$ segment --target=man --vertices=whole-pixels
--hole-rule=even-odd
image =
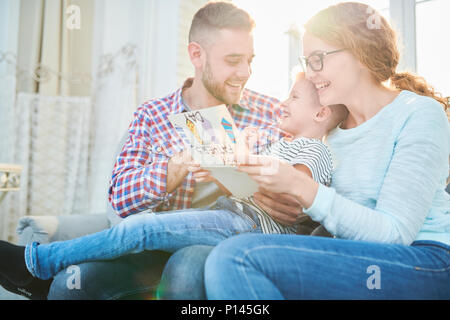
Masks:
[[[122,218],[138,213],[149,214],[153,211],[162,211],[201,207],[211,203],[223,193],[215,180],[210,177],[200,182],[196,182],[186,163],[186,153],[181,139],[168,120],[167,115],[225,104],[233,117],[238,128],[242,129],[247,126],[260,127],[257,145],[261,146],[279,138],[282,134],[276,127],[281,112],[274,99],[243,88],[251,74],[251,63],[254,56],[252,31],[254,27],[253,19],[244,11],[227,2],[213,2],[206,5],[197,12],[193,20],[189,36],[188,54],[195,69],[195,76],[184,83],[183,87],[161,99],[155,99],[141,105],[136,112],[129,130],[129,136],[118,158],[114,168],[108,196],[113,207]],[[166,262],[170,254],[157,251],[149,251],[108,262],[85,263],[81,265],[81,290],[68,290],[66,283],[70,274],[60,273],[54,279],[48,298],[83,299],[103,299],[131,297],[140,298],[155,290]],[[203,264],[211,248],[206,245],[185,248],[171,257],[163,274],[158,298],[175,299],[179,298],[196,299],[205,298],[203,288]],[[298,203],[293,199],[265,192],[255,194],[256,201],[277,220],[287,225],[294,223],[300,212]]]

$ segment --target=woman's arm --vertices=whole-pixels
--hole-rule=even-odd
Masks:
[[[270,161],[260,159],[261,166],[246,167],[245,171],[253,175],[260,184],[270,191],[286,192],[296,197],[302,204],[307,214],[314,220],[323,224],[328,231],[341,238],[382,242],[410,244],[416,237],[424,222],[426,217],[430,210],[436,191],[445,181],[445,170],[448,174],[448,122],[442,111],[434,108],[423,108],[415,111],[405,125],[397,138],[393,156],[386,174],[374,209],[363,206],[336,193],[334,189],[318,184],[304,174],[279,162],[277,171],[270,174],[261,175],[261,167],[274,166],[267,163]]]
[[[313,204],[306,212],[314,219],[321,220],[327,229],[333,229],[333,233],[340,237],[350,239],[374,241],[409,244],[415,240],[429,213],[436,193],[442,187],[442,192],[445,187],[445,179],[448,174],[448,121],[440,106],[433,107],[425,105],[411,114],[397,138],[392,157],[373,210],[347,199],[336,193],[334,189],[320,187],[318,195]]]

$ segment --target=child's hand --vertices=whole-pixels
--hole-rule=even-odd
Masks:
[[[243,164],[238,166],[238,171],[242,171],[245,172],[262,187],[269,191],[279,193],[287,192],[291,187],[292,183],[290,182],[295,175],[292,171],[296,171],[293,166],[284,161],[272,156],[251,155],[248,163]]]
[[[241,133],[241,140],[237,143],[236,150],[236,162],[237,164],[248,163],[251,153],[251,151],[256,142],[257,136],[257,129],[254,127],[246,127]]]
[[[245,146],[246,144],[247,149],[252,150],[255,144],[256,144],[257,136],[257,128],[255,127],[248,126],[247,128],[246,126],[242,132],[242,135],[244,140]]]

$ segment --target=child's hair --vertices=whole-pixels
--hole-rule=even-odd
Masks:
[[[379,83],[390,80],[392,86],[398,89],[412,91],[420,95],[427,96],[433,98],[443,105],[446,111],[449,105],[449,98],[435,92],[434,88],[428,84],[423,78],[408,72],[396,73],[400,55],[397,45],[396,33],[386,20],[368,5],[354,2],[346,2],[331,6],[319,12],[308,21],[305,26],[306,32],[334,46],[347,49],[364,65],[368,68],[375,80]],[[375,24],[368,20],[375,14],[377,19]]]
[[[211,33],[224,29],[242,30],[250,32],[254,29],[255,23],[251,16],[247,12],[228,2],[209,2],[200,9],[197,12],[194,16],[189,33],[189,42],[204,42],[211,38]]]

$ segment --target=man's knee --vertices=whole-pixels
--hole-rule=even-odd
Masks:
[[[161,283],[158,290],[158,297],[161,299],[196,299],[201,300],[206,298],[204,286],[204,264],[210,252],[214,247],[212,246],[196,245],[181,249],[172,255],[165,267],[161,280]]]
[[[145,251],[141,253],[129,255],[113,260],[107,261],[100,261],[83,263],[76,266],[69,267],[56,275],[50,288],[48,296],[48,300],[88,300],[127,299],[131,297],[134,299],[147,299],[154,298],[157,285],[160,281],[161,274],[164,266],[170,255],[169,253],[160,251]]]
[[[79,300],[102,299],[102,293],[96,285],[95,278],[95,263],[85,263],[83,264],[71,266],[58,273],[54,278],[49,291],[48,298],[50,300]]]

